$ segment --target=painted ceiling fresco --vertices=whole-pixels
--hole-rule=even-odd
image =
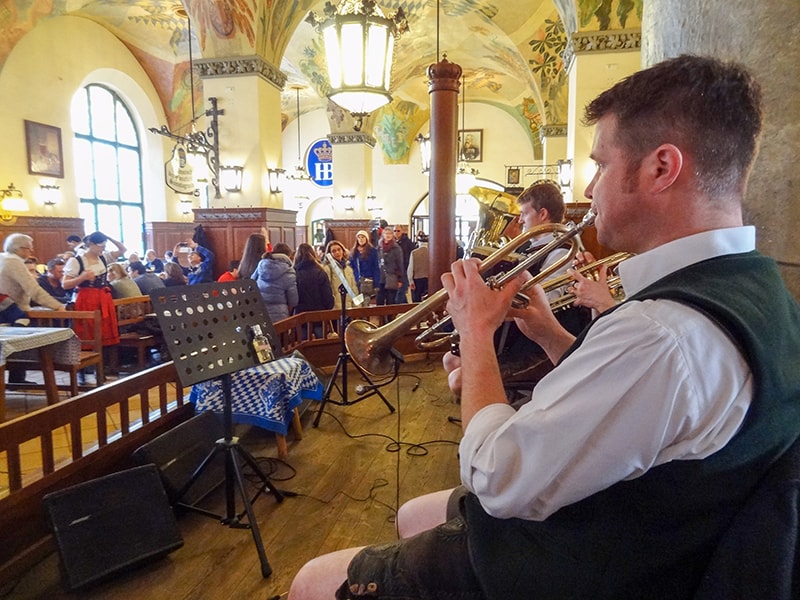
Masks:
[[[539,126],[566,123],[567,79],[561,56],[569,34],[575,31],[632,28],[640,25],[643,0],[439,0],[438,32],[436,0],[383,0],[378,3],[386,15],[402,8],[406,13],[410,31],[396,43],[392,80],[393,102],[368,120],[388,162],[402,161],[410,141],[428,117],[427,67],[443,55],[463,67],[467,101],[488,103],[507,112],[530,131],[532,142],[537,143]],[[41,19],[64,15],[90,19],[106,28],[130,49],[155,84],[172,129],[181,126],[203,110],[201,84],[189,71],[190,29],[192,58],[225,58],[257,55],[278,66],[289,78],[281,97],[285,123],[296,117],[294,85],[301,85],[301,112],[327,107],[333,130],[349,128],[351,120],[327,100],[324,53],[317,32],[304,20],[310,10],[321,12],[326,0],[107,0],[5,0],[0,8],[0,68],[14,45]]]

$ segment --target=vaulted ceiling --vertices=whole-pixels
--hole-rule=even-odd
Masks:
[[[567,31],[637,27],[641,18],[641,0],[379,0],[380,7],[387,15],[402,7],[408,17],[409,30],[396,44],[392,81],[393,109],[424,120],[428,106],[426,68],[442,55],[463,66],[467,101],[487,103],[506,111],[535,132],[541,124],[566,123],[567,79],[561,55],[566,45]],[[302,85],[301,113],[327,106],[324,54],[317,32],[305,20],[310,10],[321,12],[326,0],[83,0],[18,0],[8,3],[0,17],[0,66],[16,42],[40,20],[64,15],[90,19],[107,29],[128,46],[148,73],[160,96],[172,128],[188,122],[192,115],[191,97],[195,99],[196,109],[202,111],[201,81],[189,75],[190,35],[192,59],[258,56],[279,67],[288,79],[281,96],[284,121],[296,117],[294,85]],[[190,94],[192,81],[197,89]]]

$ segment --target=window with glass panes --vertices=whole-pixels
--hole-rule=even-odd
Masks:
[[[71,118],[74,133],[74,153],[75,175],[80,215],[83,219],[87,233],[97,230],[119,240],[130,250],[143,250],[144,210],[142,191],[142,166],[139,136],[129,109],[117,94],[102,85],[92,84],[82,89],[73,101]]]

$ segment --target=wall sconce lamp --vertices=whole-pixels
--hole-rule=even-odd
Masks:
[[[222,187],[229,192],[241,192],[242,186],[243,167],[239,166],[221,166],[219,170]]]
[[[557,164],[559,185],[563,188],[568,188],[571,186],[573,173],[573,164],[571,159],[564,160],[558,160]]]
[[[456,193],[461,195],[468,194],[470,189],[476,185],[476,177],[479,173],[479,170],[467,166],[466,162],[461,162],[456,173]]]
[[[284,169],[272,168],[268,168],[268,172],[269,190],[271,194],[277,194],[282,192],[282,182],[284,177],[285,171]]]
[[[47,206],[55,206],[58,202],[60,196],[59,192],[60,186],[52,184],[41,184],[40,187],[43,204]]]
[[[192,212],[193,204],[191,200],[186,198],[182,197],[179,202],[179,206],[181,214],[186,215],[190,214]]]
[[[371,194],[366,196],[365,200],[367,209],[367,211],[371,212],[375,212],[381,208],[377,203],[377,199],[375,195]]]
[[[354,202],[355,198],[355,194],[341,194],[341,198],[343,205],[344,210],[349,211],[354,211],[355,209]]]
[[[430,135],[424,136],[421,132],[413,139],[420,144],[421,164],[421,171],[426,174],[430,172],[431,158],[431,154],[432,150],[431,145]]]
[[[0,220],[8,222],[15,218],[9,213],[14,212],[28,212],[30,209],[28,202],[24,197],[21,191],[15,187],[13,183],[10,183],[8,188],[0,189],[0,198],[3,198],[0,202]]]

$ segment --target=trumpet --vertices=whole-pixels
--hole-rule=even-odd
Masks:
[[[608,267],[610,274],[621,262],[634,255],[626,252],[619,252],[587,264],[575,270],[582,275],[596,280],[598,272],[600,266],[604,265]],[[550,292],[572,283],[572,276],[566,273],[545,281],[541,285],[545,292]],[[570,307],[576,299],[575,293],[568,292],[551,301],[550,308],[554,311]],[[619,276],[615,274],[607,277],[607,285],[612,296],[619,301],[624,295]]]
[[[447,302],[447,290],[440,289],[425,300],[385,325],[378,327],[365,320],[353,320],[344,331],[345,344],[349,353],[356,364],[372,376],[379,377],[390,374],[393,368],[392,345],[426,315],[439,310]],[[554,233],[554,239],[528,256],[508,272],[488,277],[485,284],[495,289],[502,287],[506,282],[527,270],[555,249],[569,242],[571,246],[569,251],[555,263],[542,270],[533,280],[542,281],[571,261],[578,250],[578,235],[594,223],[595,213],[590,209],[578,225],[548,224],[540,225],[524,232],[482,261],[480,271],[482,275],[488,273],[509,255],[537,236],[547,233]],[[443,323],[449,321],[451,317],[446,317],[418,336],[416,342],[421,349],[428,349],[443,344],[442,338],[431,343],[428,338],[438,333]]]

